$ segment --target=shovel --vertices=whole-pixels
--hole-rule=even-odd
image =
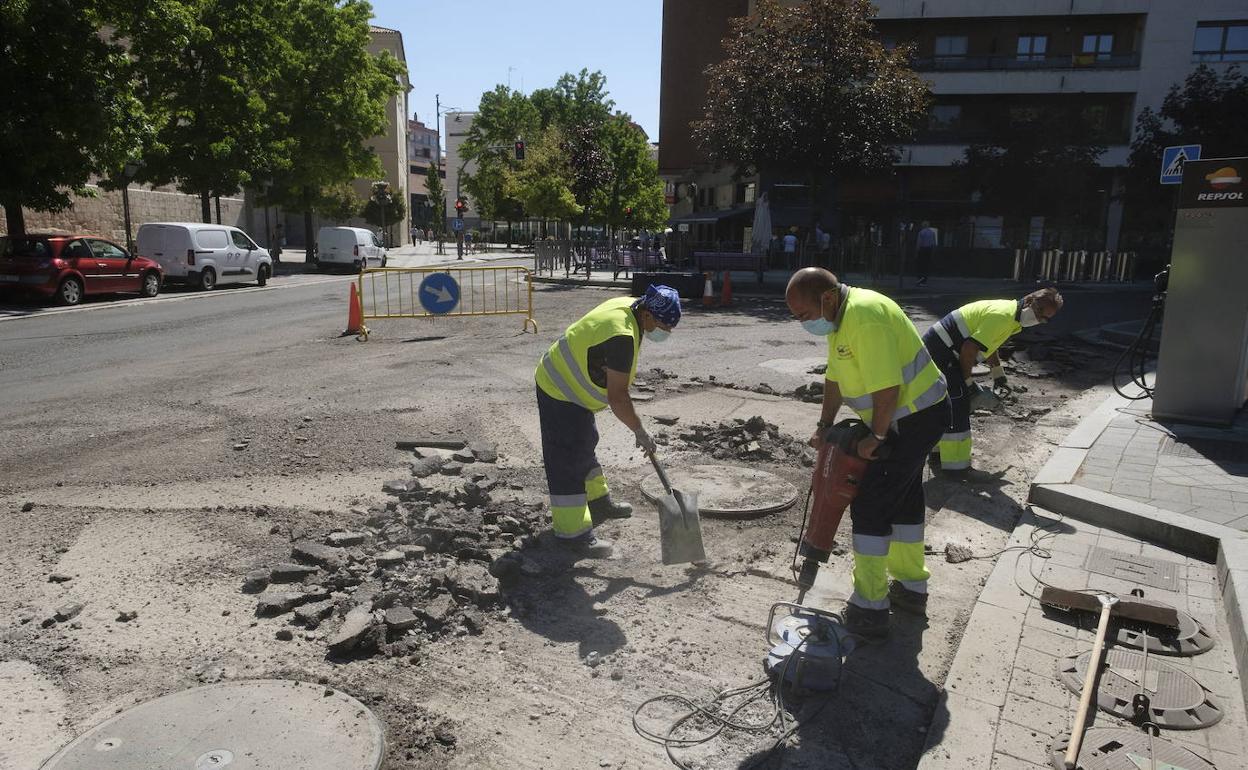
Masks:
[[[701,534],[696,492],[687,493],[673,488],[665,472],[654,453],[648,454],[666,493],[657,500],[660,522],[661,549],[662,563],[666,565],[705,561],[706,557]]]

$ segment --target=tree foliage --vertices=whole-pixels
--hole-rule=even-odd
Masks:
[[[72,193],[87,194],[86,184],[93,177],[116,173],[136,152],[147,127],[145,113],[132,88],[132,64],[119,43],[97,33],[111,18],[109,6],[92,0],[8,0],[0,5],[0,98],[6,114],[0,123],[0,204],[5,207],[8,233],[17,235],[26,232],[22,206],[39,211],[61,211],[70,205]]]
[[[1248,119],[1248,78],[1234,64],[1220,74],[1206,65],[1200,65],[1181,84],[1172,85],[1158,112],[1146,107],[1138,117],[1124,185],[1124,214],[1128,229],[1139,233],[1166,234],[1173,228],[1173,207],[1178,185],[1162,186],[1158,180],[1163,149],[1169,145],[1202,144],[1202,157],[1218,158],[1245,154],[1245,124]]]
[[[577,74],[563,74],[553,87],[538,89],[528,96],[502,85],[484,94],[463,151],[476,168],[464,176],[464,184],[483,218],[513,221],[527,216],[612,226],[660,228],[668,216],[661,183],[644,132],[626,115],[613,112],[614,103],[608,96],[604,75],[583,70]],[[516,138],[526,141],[526,160],[518,161],[513,153]]]
[[[426,175],[426,187],[428,200],[433,204],[431,213],[432,227],[435,233],[442,234],[445,230],[446,211],[445,194],[445,189],[439,168],[439,159],[435,158],[428,168]]]
[[[370,198],[359,211],[359,215],[369,223],[380,227],[384,225],[388,230],[405,217],[407,209],[401,189],[398,193],[392,193],[384,205],[375,200]]]
[[[885,50],[873,26],[874,8],[868,0],[812,0],[795,4],[759,0],[754,14],[733,21],[730,35],[723,41],[726,58],[708,68],[705,118],[692,124],[694,136],[713,163],[734,166],[743,174],[763,168],[805,171],[814,189],[830,174],[888,167],[894,160],[894,146],[906,140],[924,116],[928,99],[928,87],[907,65],[908,49]]]

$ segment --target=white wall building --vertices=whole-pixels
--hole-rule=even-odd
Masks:
[[[471,174],[475,169],[474,163],[464,161],[461,148],[467,137],[477,113],[473,111],[452,111],[445,114],[444,148],[445,152],[445,178],[447,229],[450,233],[451,220],[457,217],[454,205],[457,195],[468,196],[468,205],[464,212],[465,228],[469,230],[479,227],[480,219],[472,199],[463,188],[461,177],[463,173]]]

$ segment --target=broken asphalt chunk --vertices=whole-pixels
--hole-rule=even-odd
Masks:
[[[300,582],[306,577],[319,571],[318,567],[314,566],[290,563],[283,563],[275,566],[271,569],[269,579],[271,583],[285,583]]]
[[[329,570],[338,569],[346,563],[346,557],[341,550],[323,544],[305,540],[295,543],[292,547],[292,557],[298,561],[315,564]]]
[[[357,606],[347,613],[341,626],[328,640],[329,649],[331,653],[341,655],[353,651],[368,634],[375,621],[371,608],[362,605]]]

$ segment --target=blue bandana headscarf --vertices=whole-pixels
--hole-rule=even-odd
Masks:
[[[681,307],[678,292],[674,289],[665,285],[650,285],[641,299],[634,304],[634,308],[644,307],[650,311],[658,321],[669,327],[675,327],[679,322],[681,315]]]

